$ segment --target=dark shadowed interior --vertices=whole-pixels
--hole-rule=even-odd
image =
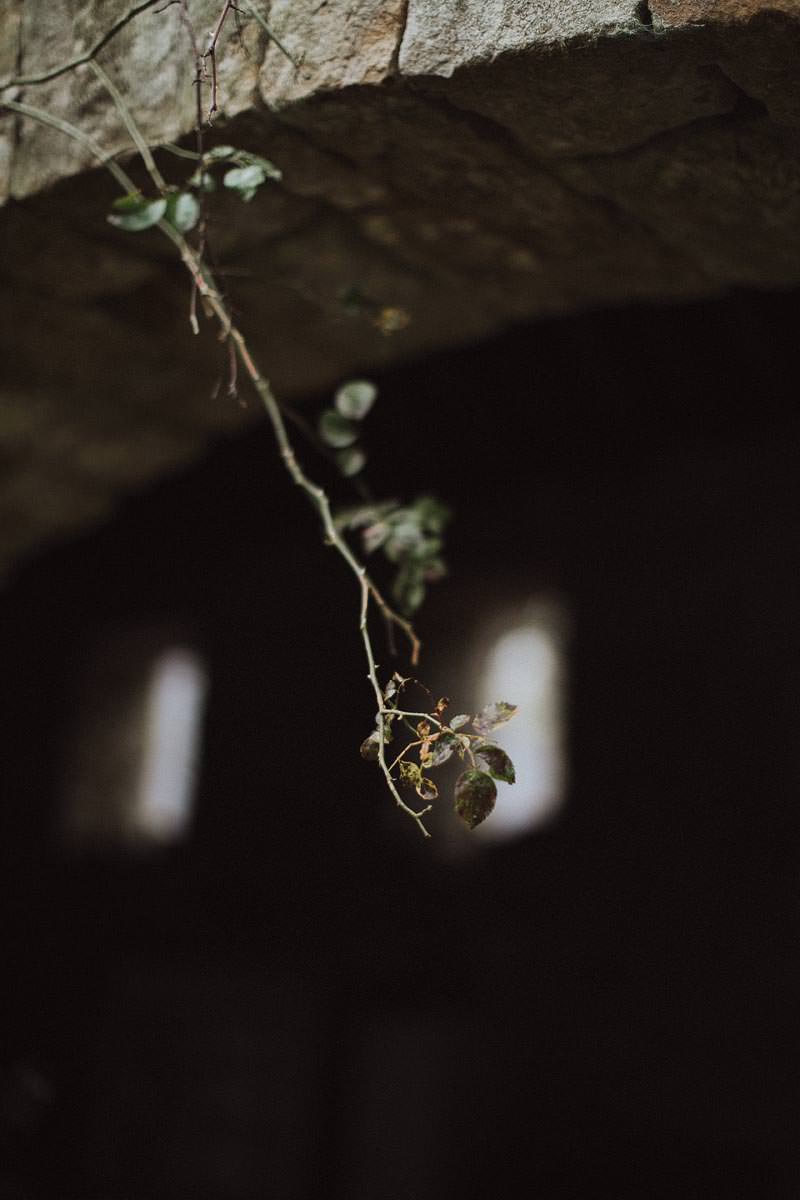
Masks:
[[[429,652],[419,671],[438,694],[469,678],[469,654],[510,603],[556,595],[568,611],[568,787],[557,818],[517,837],[454,851],[444,826],[425,843],[357,753],[374,715],[358,635],[356,588],[338,560],[320,544],[314,512],[286,480],[266,426],[217,444],[200,464],[125,502],[113,522],[20,568],[0,599],[2,684],[4,971],[12,1012],[2,1032],[0,1195],[11,1200],[317,1200],[480,1200],[512,1196],[791,1200],[798,1195],[796,1022],[800,487],[797,396],[798,295],[744,295],[688,307],[638,308],[543,323],[379,377],[380,399],[369,419],[370,481],[385,496],[435,491],[455,510],[448,540],[449,578],[435,587],[417,622]],[[142,645],[176,641],[199,654],[209,681],[199,770],[189,831],[162,847],[77,844],[64,834],[65,779],[93,664],[105,658],[106,679]]]

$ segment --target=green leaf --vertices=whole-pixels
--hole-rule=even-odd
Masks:
[[[167,206],[166,198],[149,199],[138,193],[133,193],[115,200],[112,206],[114,212],[107,217],[108,221],[116,227],[127,231],[136,232],[145,230],[157,224],[165,214]]]
[[[244,201],[251,200],[260,186],[268,179],[279,179],[281,175],[277,168],[266,160],[260,159],[255,156],[237,154],[237,161],[244,157],[248,160],[246,165],[235,167],[227,171],[223,178],[224,186],[237,191]]]
[[[372,407],[377,396],[377,389],[374,384],[366,380],[352,380],[342,385],[335,393],[335,405],[341,415],[351,420],[362,420]]]
[[[218,145],[209,150],[205,151],[203,157],[206,162],[216,162],[232,158],[238,153],[234,147],[227,145]]]
[[[321,414],[318,427],[320,436],[327,445],[336,448],[343,448],[351,445],[358,439],[358,429],[355,425],[333,409],[328,409]]]
[[[427,591],[423,582],[419,581],[414,581],[404,592],[400,601],[403,611],[406,616],[411,616],[420,608],[424,601]]]
[[[406,615],[410,616],[419,608],[424,599],[426,592],[419,563],[410,558],[401,564],[392,586],[392,596]]]
[[[494,809],[497,793],[496,786],[490,775],[483,771],[471,768],[461,774],[455,785],[454,803],[455,811],[471,830],[486,819]]]
[[[279,181],[283,178],[282,171],[270,160],[250,152],[241,150],[234,150],[231,160],[241,167],[258,166],[263,173],[265,179]]]
[[[338,467],[342,475],[346,477],[351,477],[356,475],[363,469],[366,464],[366,455],[360,447],[356,446],[351,446],[339,451],[336,455],[336,459]]]
[[[195,227],[200,215],[200,205],[195,196],[190,192],[181,192],[168,198],[165,217],[179,232],[186,232]]]
[[[472,748],[475,755],[485,766],[488,772],[493,778],[511,784],[515,783],[515,771],[512,761],[504,750],[498,745],[484,741],[479,741],[474,744]]]
[[[429,756],[426,761],[426,766],[432,768],[437,767],[448,761],[453,754],[458,744],[454,734],[446,733],[441,733],[435,740],[431,742]]]
[[[509,721],[516,714],[517,706],[504,702],[495,702],[486,706],[473,721],[473,727],[480,735],[485,735]]]
[[[461,714],[454,717],[450,720],[449,725],[452,730],[456,730],[468,723],[471,719],[470,714]]]
[[[418,550],[423,540],[423,535],[415,515],[412,510],[400,509],[386,517],[390,532],[385,547],[386,556],[392,562],[399,562],[413,551]]]
[[[210,172],[205,171],[201,172],[199,169],[192,174],[188,181],[188,185],[206,193],[210,193],[216,190],[216,181]]]
[[[435,534],[442,533],[451,515],[450,510],[440,501],[435,496],[424,495],[417,498],[414,505],[419,521],[427,532]]]
[[[224,186],[238,192],[243,201],[249,202],[254,196],[257,190],[266,180],[266,176],[259,166],[255,165],[244,167],[234,167],[227,171],[223,178]]]

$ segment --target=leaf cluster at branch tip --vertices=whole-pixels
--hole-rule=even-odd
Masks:
[[[511,759],[500,746],[488,740],[486,734],[509,721],[516,713],[516,706],[503,702],[490,703],[475,716],[460,714],[447,721],[445,714],[450,702],[445,698],[439,699],[428,714],[410,713],[399,707],[402,692],[411,685],[424,686],[395,672],[382,692],[385,706],[379,718],[383,723],[384,744],[389,743],[394,730],[405,729],[411,736],[404,748],[394,759],[391,768],[397,770],[400,784],[413,789],[423,800],[432,801],[438,797],[439,789],[426,773],[442,766],[456,756],[469,764],[458,777],[453,792],[454,810],[471,830],[488,818],[495,806],[497,793],[495,780],[514,784],[515,772]],[[361,755],[368,761],[378,762],[380,757],[380,731],[373,731],[361,745]],[[471,724],[472,732],[461,732]]]

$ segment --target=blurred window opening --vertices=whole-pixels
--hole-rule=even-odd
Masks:
[[[504,701],[518,704],[518,713],[509,724],[498,729],[496,739],[515,764],[516,784],[498,783],[498,803],[490,818],[471,835],[488,841],[507,840],[530,831],[550,820],[562,806],[566,783],[565,708],[566,672],[565,660],[567,617],[564,605],[550,598],[535,600],[502,623],[485,656],[478,692],[485,702]]]
[[[146,727],[138,793],[132,813],[138,828],[144,835],[158,841],[174,841],[186,835],[191,819],[195,778],[200,746],[200,735],[207,683],[205,670],[197,654],[185,648],[172,648],[161,655],[154,665],[146,703]]]
[[[195,650],[146,633],[108,640],[95,656],[87,675],[67,750],[68,757],[61,833],[64,840],[78,848],[139,848],[176,843],[186,836],[191,825],[208,677],[203,659]]]

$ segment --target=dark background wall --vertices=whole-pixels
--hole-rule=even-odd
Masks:
[[[639,309],[547,323],[386,376],[369,428],[372,483],[385,495],[433,489],[454,504],[449,580],[438,587],[420,618],[438,691],[503,596],[555,588],[570,604],[570,791],[561,819],[532,835],[453,860],[416,836],[355,752],[371,723],[350,578],[317,540],[313,515],[285,481],[266,428],[218,446],[201,465],[128,502],[106,529],[49,553],[20,572],[1,599],[5,988],[13,1010],[2,1031],[2,1196],[112,1200],[332,1197],[570,1197],[796,1197],[796,886],[798,631],[797,296],[745,296],[683,309]],[[211,682],[195,823],[186,842],[158,856],[68,854],[53,833],[79,676],[99,637],[142,626],[180,628],[207,657]]]

